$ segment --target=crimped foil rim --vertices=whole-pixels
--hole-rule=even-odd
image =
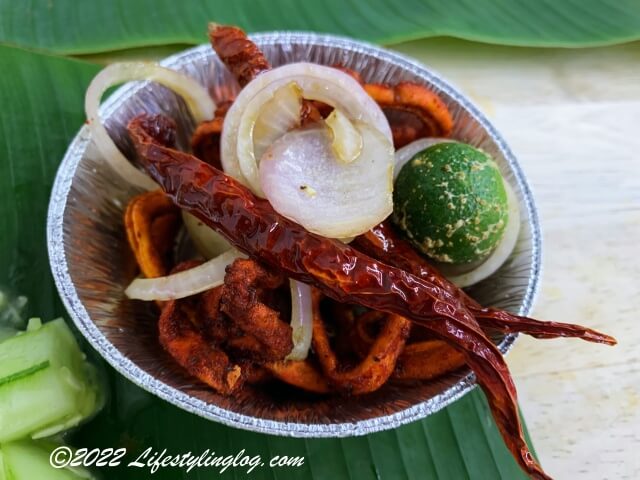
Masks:
[[[314,424],[275,421],[236,413],[202,401],[168,385],[144,371],[115,348],[93,322],[78,296],[69,272],[63,241],[63,218],[72,181],[89,141],[88,126],[83,126],[71,143],[59,167],[52,190],[47,219],[47,241],[51,268],[58,291],[66,308],[78,329],[96,350],[120,373],[136,384],[184,410],[229,426],[263,433],[294,437],[342,437],[362,435],[397,427],[425,417],[447,406],[476,387],[475,375],[471,373],[439,394],[399,412],[350,423]],[[541,231],[531,189],[516,158],[499,133],[473,103],[439,76],[414,60],[367,43],[337,36],[302,32],[273,32],[252,35],[251,39],[259,45],[284,44],[294,42],[341,48],[348,51],[361,52],[396,65],[431,82],[465,108],[487,131],[503,154],[523,195],[531,230],[531,264],[526,291],[519,309],[519,315],[529,314],[538,291],[541,272]],[[100,110],[102,118],[106,118],[134,93],[145,86],[138,82],[120,87],[105,103]],[[172,67],[190,63],[193,59],[211,55],[210,45],[201,45],[171,56],[160,62],[163,66]],[[518,334],[508,334],[497,347],[503,354],[508,353]]]

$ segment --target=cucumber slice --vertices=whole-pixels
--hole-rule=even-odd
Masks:
[[[51,435],[76,425],[91,415],[102,406],[104,399],[96,370],[87,362],[73,335],[61,318],[38,327],[38,322],[30,322],[29,330],[0,343],[0,443],[14,440],[28,436],[36,438]]]
[[[0,451],[0,480],[7,480],[5,468],[5,464],[3,454],[1,450]]]
[[[50,454],[59,445],[46,442],[36,442],[27,440],[7,443],[1,446],[0,461],[0,480],[67,480],[92,479],[91,474],[85,469],[71,468],[55,469],[50,464]]]
[[[6,384],[22,379],[31,375],[47,368],[50,366],[50,362],[47,360],[37,364],[23,370],[4,377],[0,379],[0,387]]]

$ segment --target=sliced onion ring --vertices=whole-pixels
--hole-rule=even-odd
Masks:
[[[264,196],[260,188],[258,177],[258,163],[265,150],[278,138],[290,130],[300,125],[300,116],[302,101],[302,91],[295,82],[289,82],[275,89],[264,90],[249,102],[242,115],[237,136],[237,154],[238,162],[243,178],[247,184],[257,195]]]
[[[370,124],[392,142],[392,134],[387,120],[381,109],[356,80],[349,75],[335,68],[303,62],[284,65],[261,74],[243,88],[226,115],[221,140],[221,160],[225,172],[251,188],[257,194],[261,194],[256,164],[258,159],[247,150],[253,146],[254,139],[250,139],[250,134],[263,106],[272,99],[275,91],[288,83],[295,82],[302,91],[304,98],[323,102],[341,110],[353,121],[360,121]]]
[[[321,127],[291,131],[276,141],[262,157],[259,168],[261,188],[276,211],[312,232],[331,238],[346,238],[364,233],[389,215],[393,209],[392,191],[393,147],[390,141],[375,129],[366,124],[355,122],[355,126],[363,137],[363,153],[352,163],[338,162],[335,158],[328,129]]]
[[[105,159],[122,178],[132,184],[150,190],[158,188],[157,184],[144,173],[133,166],[119,150],[102,124],[99,115],[100,98],[109,87],[125,82],[139,80],[147,80],[156,82],[174,91],[184,99],[197,123],[212,118],[216,106],[205,88],[193,79],[183,74],[150,62],[123,62],[109,65],[96,75],[87,89],[85,97],[85,111],[94,143]]]
[[[349,163],[355,160],[360,156],[363,146],[363,141],[362,136],[345,114],[336,107],[326,119],[325,122],[332,134],[332,147],[337,159],[345,163]]]
[[[223,285],[226,267],[238,258],[247,258],[237,250],[233,249],[194,268],[163,277],[149,279],[145,278],[137,278],[124,290],[128,298],[148,301],[155,300],[170,300],[183,298]]]
[[[429,147],[439,143],[450,142],[455,142],[455,140],[448,138],[429,137],[427,138],[423,138],[416,140],[405,146],[399,149],[395,153],[395,157],[396,161],[394,169],[394,180],[396,179],[402,167],[418,153],[428,148]]]
[[[311,343],[312,337],[312,328],[313,310],[311,292],[311,287],[301,282],[291,279],[290,284],[292,302],[291,317],[293,348],[285,360],[303,360],[307,357]]]
[[[497,271],[506,261],[513,251],[518,239],[520,227],[520,214],[517,197],[509,184],[505,180],[504,184],[507,196],[508,206],[508,223],[502,238],[498,244],[485,261],[471,271],[457,275],[449,275],[444,269],[442,272],[447,278],[457,286],[461,288],[470,286],[479,282],[487,278]]]

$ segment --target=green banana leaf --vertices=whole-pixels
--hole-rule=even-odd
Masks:
[[[526,478],[505,447],[490,414],[484,396],[477,390],[436,415],[395,430],[358,438],[303,440],[262,435],[228,428],[185,412],[140,389],[105,365],[112,398],[98,417],[75,433],[72,443],[80,447],[127,447],[125,462],[133,460],[149,447],[161,451],[166,448],[170,453],[203,452],[208,449],[224,455],[235,454],[244,448],[249,456],[258,455],[267,460],[274,455],[305,456],[304,466],[297,468],[258,468],[251,473],[251,478],[286,479],[301,478],[330,479],[510,479]],[[65,315],[50,274],[46,249],[45,227],[48,198],[57,167],[69,142],[84,120],[82,102],[86,86],[99,67],[89,63],[40,54],[0,45],[0,106],[0,246],[0,285],[30,297],[28,313],[48,319]],[[196,469],[189,473],[183,470],[163,469],[152,475],[148,469],[123,466],[103,469],[103,478],[134,479],[218,479],[218,470]],[[247,478],[244,469],[228,469],[223,478]]]
[[[528,478],[519,468],[505,447],[494,423],[483,395],[476,390],[437,414],[394,430],[358,437],[339,439],[295,439],[265,435],[234,429],[204,420],[161,401],[115,374],[112,378],[112,402],[101,415],[74,436],[73,441],[76,445],[91,448],[125,447],[129,452],[120,467],[103,471],[106,478],[128,479],[155,478],[161,480],[187,479],[192,480],[230,479],[241,478],[286,480],[290,479],[437,480],[515,480]],[[208,449],[220,456],[234,455],[244,449],[248,456],[260,455],[265,464],[274,456],[304,456],[304,465],[298,468],[257,468],[248,477],[244,468],[229,469],[221,475],[216,468],[202,468],[187,472],[176,468],[160,469],[151,477],[148,469],[126,467],[127,463],[136,460],[148,448],[159,453],[166,449],[168,454],[176,455],[190,451],[198,455]]]
[[[386,44],[432,36],[450,36],[491,43],[527,46],[572,47],[602,45],[628,41],[640,38],[640,3],[636,0],[371,0],[364,2],[349,0],[312,1],[308,0],[125,0],[96,1],[58,0],[32,0],[28,1],[0,0],[0,42],[65,54],[83,54],[157,45],[203,43],[206,39],[206,21],[237,24],[251,32],[274,30],[305,30],[334,33]]]

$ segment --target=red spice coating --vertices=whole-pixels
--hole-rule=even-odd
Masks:
[[[315,286],[328,296],[343,302],[356,303],[372,308],[404,316],[429,329],[438,337],[460,350],[465,356],[465,361],[475,372],[478,382],[485,393],[497,424],[507,445],[523,469],[534,479],[549,479],[534,459],[524,439],[516,402],[516,391],[505,361],[493,343],[485,336],[472,315],[459,299],[439,286],[400,269],[375,260],[343,243],[313,234],[275,212],[269,202],[258,198],[247,188],[222,172],[190,155],[165,146],[156,139],[166,138],[161,133],[176,128],[171,120],[161,116],[151,117],[143,115],[132,120],[128,127],[137,151],[146,169],[178,206],[188,211],[219,232],[239,249],[289,277]]]

